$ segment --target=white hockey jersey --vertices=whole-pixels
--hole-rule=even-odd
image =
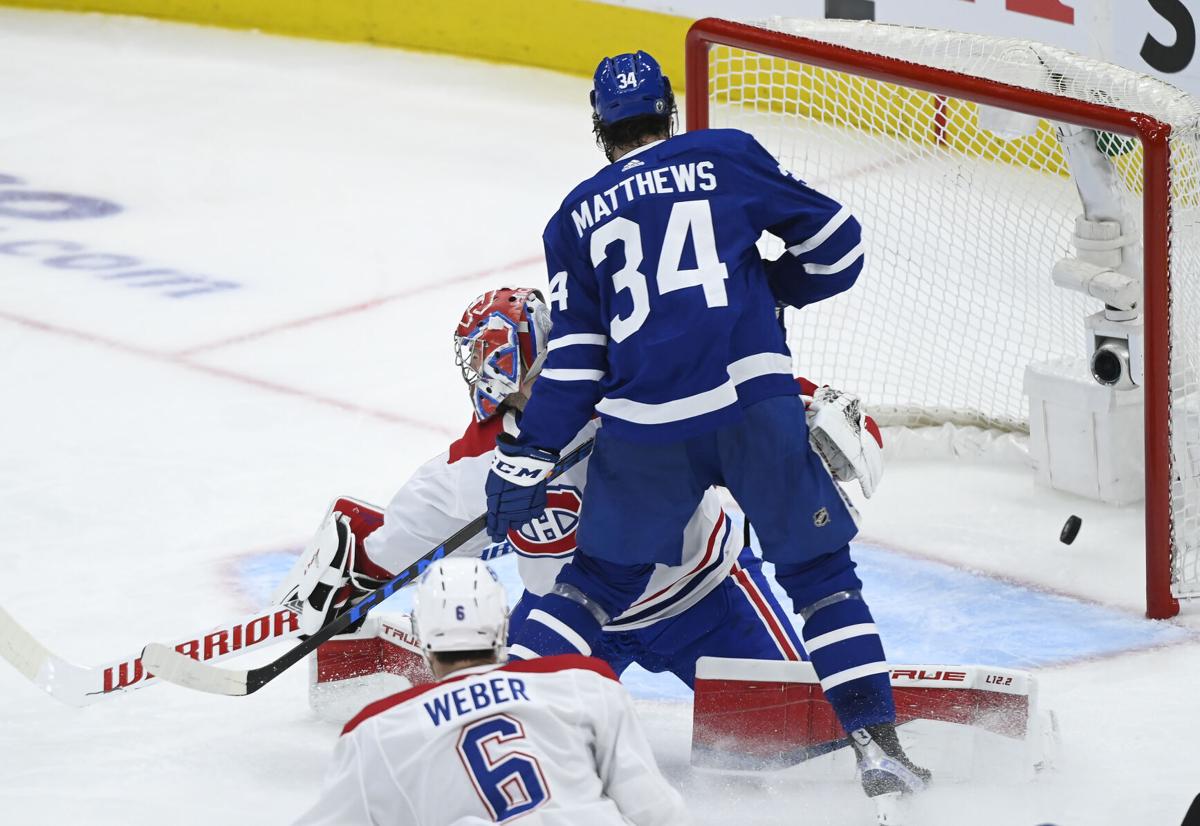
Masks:
[[[467,432],[444,453],[424,464],[395,495],[385,511],[384,524],[365,539],[367,557],[392,572],[405,568],[486,510],[485,483],[492,461],[496,437],[502,429],[516,433],[515,418],[509,413],[481,423],[473,421]],[[717,489],[709,489],[682,536],[682,563],[677,566],[658,565],[642,595],[629,609],[606,626],[612,630],[636,629],[678,614],[703,598],[727,576],[743,545],[742,522],[722,509]],[[519,572],[527,590],[539,596],[549,592],[561,568],[575,552],[575,532],[585,491],[588,461],[584,460],[553,481],[548,488],[546,513],[541,518],[511,532],[503,546],[493,546],[484,532],[458,552],[491,557],[514,550],[519,556]],[[599,422],[593,419],[566,448],[563,455],[594,436]]]
[[[371,704],[345,726],[317,804],[298,820],[299,826],[329,826],[349,824],[400,826],[464,826],[520,819],[522,826],[676,826],[687,822],[682,799],[659,772],[629,696],[605,662],[577,655],[567,655],[463,669],[438,683],[420,686]]]

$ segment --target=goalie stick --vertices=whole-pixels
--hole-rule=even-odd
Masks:
[[[433,562],[453,552],[479,533],[486,526],[486,514],[479,516],[418,560],[280,657],[260,667],[245,670],[217,668],[164,644],[150,643],[142,652],[142,662],[159,678],[191,689],[230,696],[243,696],[257,691],[332,637],[340,634],[400,588],[410,583]],[[588,440],[560,460],[547,477],[548,482],[560,475],[590,454],[593,442]]]
[[[158,682],[137,655],[95,666],[78,665],[51,652],[0,606],[0,655],[31,681],[51,696],[71,706],[82,707],[109,697],[130,692]],[[292,610],[284,606],[274,605],[257,613],[215,627],[205,632],[180,639],[171,644],[172,649],[209,661],[217,661],[296,636],[299,632],[298,618]]]

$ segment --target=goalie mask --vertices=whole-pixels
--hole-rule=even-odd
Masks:
[[[477,419],[482,421],[494,416],[505,399],[521,390],[540,370],[550,328],[550,315],[540,293],[535,289],[503,287],[481,295],[468,306],[457,326],[454,336],[456,361],[469,388]]]
[[[508,618],[506,593],[493,571],[482,561],[474,558],[451,558],[437,560],[422,574],[415,588],[412,611],[413,629],[426,656],[443,652],[492,650],[499,660],[506,645]]]

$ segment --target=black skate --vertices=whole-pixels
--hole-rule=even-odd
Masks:
[[[924,790],[931,779],[931,772],[912,763],[904,752],[893,724],[879,724],[852,731],[849,738],[858,758],[858,769],[864,792],[876,805],[879,825],[886,826],[900,823],[903,818],[898,804],[901,796]]]

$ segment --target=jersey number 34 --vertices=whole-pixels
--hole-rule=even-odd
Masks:
[[[677,201],[673,206],[661,246],[656,277],[657,290],[660,295],[685,288],[702,287],[707,307],[725,307],[728,303],[724,281],[728,278],[727,266],[718,258],[710,204],[707,200]],[[615,292],[629,291],[633,309],[627,317],[616,316],[610,320],[609,337],[616,342],[623,341],[642,327],[650,313],[650,299],[646,275],[639,270],[644,258],[642,232],[638,223],[623,217],[616,217],[591,234],[590,255],[594,267],[598,267],[607,259],[609,247],[617,241],[624,245],[625,265],[611,276]],[[565,308],[567,272],[556,273],[550,284],[549,301]],[[690,234],[693,244],[696,266],[686,269],[681,266],[685,245]]]
[[[519,721],[505,714],[499,714],[478,721],[463,728],[458,741],[459,756],[478,794],[494,821],[501,822],[533,810],[549,799],[549,792],[538,760],[520,748],[528,744],[523,727]]]

